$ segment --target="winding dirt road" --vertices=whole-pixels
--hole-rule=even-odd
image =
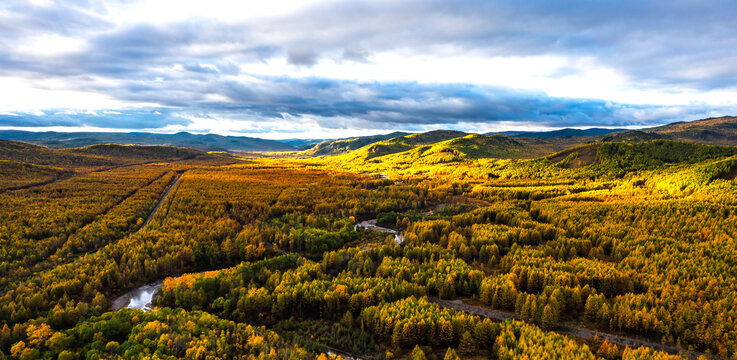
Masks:
[[[552,330],[561,334],[573,336],[585,339],[600,339],[605,340],[622,347],[628,347],[632,348],[643,347],[648,347],[653,349],[671,354],[684,356],[688,358],[695,359],[702,355],[710,359],[721,359],[718,356],[706,354],[638,339],[615,334],[582,328],[566,325],[560,325]],[[521,320],[515,314],[467,304],[459,300],[444,300],[433,297],[428,297],[428,300],[436,304],[442,308],[446,308],[464,312],[501,322],[510,319]]]

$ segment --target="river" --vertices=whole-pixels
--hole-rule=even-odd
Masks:
[[[124,308],[133,308],[148,311],[152,309],[152,301],[154,296],[163,283],[163,279],[155,282],[144,285],[134,289],[114,299],[112,305],[112,310],[117,311]],[[396,244],[401,244],[404,240],[403,233],[393,229],[383,227],[376,225],[377,219],[372,219],[363,221],[355,225],[354,229],[362,228],[388,234],[394,234],[394,239]],[[182,175],[180,175],[161,199],[155,210],[151,214],[147,220],[146,223],[152,218],[161,203],[178,182]]]
[[[389,234],[394,234],[394,239],[396,244],[400,244],[404,241],[404,237],[403,233],[396,230],[379,226],[376,225],[377,221],[375,218],[370,220],[366,220],[359,223],[354,226],[354,230],[357,230],[358,228],[362,228]]]
[[[113,301],[112,306],[112,311],[117,311],[124,308],[139,309],[144,311],[148,311],[152,309],[152,301],[154,296],[163,283],[163,279],[155,282],[138,287],[120,296]]]
[[[117,311],[126,308],[134,308],[148,311],[152,309],[151,304],[154,296],[163,283],[163,279],[147,284],[131,290],[115,299],[112,304],[112,310]],[[163,202],[166,198],[179,182],[184,174],[184,172],[181,172],[158,201],[155,207],[141,227],[136,231],[139,231],[145,227],[153,218],[160,208]]]

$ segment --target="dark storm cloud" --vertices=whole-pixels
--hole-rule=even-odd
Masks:
[[[59,2],[51,6],[35,6],[22,1],[7,1],[0,5],[0,45],[7,50],[0,54],[0,75],[40,79],[56,78],[66,81],[73,90],[102,93],[121,101],[152,103],[171,109],[167,115],[150,117],[152,125],[182,124],[176,114],[225,115],[263,122],[285,116],[315,116],[327,127],[340,127],[347,120],[355,126],[423,126],[446,124],[522,121],[548,126],[612,126],[645,125],[707,114],[710,109],[694,105],[666,111],[661,106],[636,106],[599,100],[551,98],[541,92],[458,84],[425,84],[401,82],[367,83],[326,79],[253,76],[259,81],[242,81],[232,75],[249,75],[249,65],[282,58],[295,67],[310,67],[323,60],[339,62],[371,62],[372,54],[384,52],[421,56],[456,56],[497,57],[543,55],[562,56],[609,68],[626,77],[629,87],[667,91],[735,89],[737,77],[737,8],[731,1],[528,1],[468,1],[334,2],[313,6],[283,17],[226,23],[193,15],[190,19],[164,24],[140,23],[116,25],[109,9],[125,2]],[[32,126],[74,124],[108,127],[146,128],[146,112],[121,117],[69,116],[49,111],[44,116],[2,117],[1,126]],[[53,34],[84,39],[85,49],[53,57],[16,51],[16,45],[33,36]],[[577,75],[582,70],[574,64],[562,67],[550,77]]]

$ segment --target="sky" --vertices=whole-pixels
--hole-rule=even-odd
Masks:
[[[0,129],[43,131],[132,131],[212,133],[270,138],[334,138],[402,131],[452,129],[473,132],[601,127],[635,128],[737,113],[737,4],[732,1],[630,1],[432,1],[373,1],[272,0],[267,1],[109,0],[3,0],[0,4]]]

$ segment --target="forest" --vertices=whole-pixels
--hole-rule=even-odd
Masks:
[[[560,149],[547,141],[534,148],[506,137],[435,132],[340,145],[345,152],[234,155],[163,146],[96,145],[73,149],[56,149],[10,141],[0,143],[0,359],[229,359],[242,358],[265,359],[737,359],[737,181],[737,148],[661,139],[643,142],[599,142]],[[114,305],[133,290],[156,283],[150,308]]]

